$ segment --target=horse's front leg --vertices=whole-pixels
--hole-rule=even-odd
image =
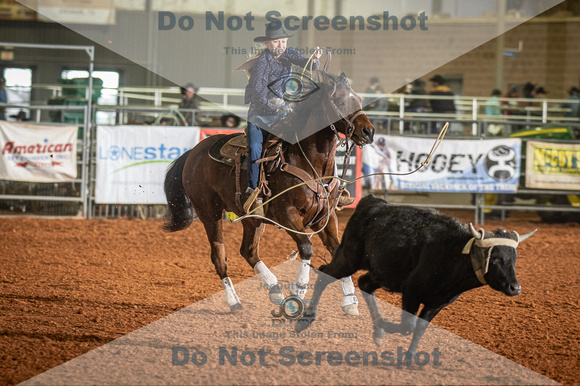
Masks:
[[[323,226],[325,226],[324,230],[318,233],[319,236],[322,242],[333,258],[339,244],[338,233],[338,220],[335,212],[333,210],[326,225],[326,221],[322,221],[311,228],[315,231],[319,231]],[[341,306],[344,312],[350,315],[358,315],[358,300],[355,294],[355,288],[351,276],[346,276],[341,279],[341,289],[343,293],[343,297],[341,301]]]
[[[303,299],[307,292],[310,275],[310,265],[313,252],[313,248],[308,236],[300,233],[306,232],[305,231],[300,212],[294,207],[290,207],[286,212],[285,221],[285,226],[296,231],[287,230],[288,233],[296,243],[299,254],[301,260],[295,280],[290,285],[290,291],[291,295],[297,296]]]
[[[243,228],[243,238],[240,250],[241,255],[242,255],[262,280],[265,286],[269,291],[269,298],[271,302],[279,304],[284,298],[276,277],[260,259],[259,256],[259,242],[265,228],[264,222],[257,226],[254,221],[242,220]]]

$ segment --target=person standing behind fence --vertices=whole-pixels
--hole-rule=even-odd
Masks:
[[[5,87],[5,78],[1,76],[0,77],[0,103],[7,103],[7,93]],[[0,107],[0,120],[6,120],[5,109],[5,107],[1,106]]]
[[[430,102],[431,108],[433,113],[444,114],[454,114],[456,111],[455,105],[453,99],[431,99]],[[432,84],[432,89],[429,95],[434,96],[454,96],[454,95],[450,88],[445,85],[445,79],[440,75],[436,75],[429,79]],[[432,122],[431,129],[431,133],[438,133],[440,127],[442,127],[442,123],[438,122]]]
[[[580,118],[580,90],[576,87],[570,87],[572,88],[568,91],[569,95],[568,102],[561,105],[562,108],[568,108],[571,110],[565,113],[565,117],[574,118]]]
[[[189,111],[181,111],[185,119],[185,125],[193,126],[197,124],[196,116],[196,112],[190,110],[199,110],[199,103],[197,95],[197,89],[192,82],[188,84],[181,88],[182,100],[179,105],[179,109],[186,109]]]
[[[485,106],[485,113],[488,119],[493,120],[497,120],[501,114],[501,109],[500,107],[501,103],[500,98],[502,94],[499,89],[494,89],[491,94],[490,98],[487,102]],[[495,136],[500,135],[505,131],[505,125],[494,123],[490,123],[487,127],[488,133]]]

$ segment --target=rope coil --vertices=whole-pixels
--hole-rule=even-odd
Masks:
[[[439,134],[425,160],[415,169],[409,172],[402,173],[390,172],[379,172],[365,175],[349,180],[336,176],[327,176],[319,177],[318,174],[306,156],[300,144],[300,141],[297,142],[302,153],[317,177],[311,180],[299,183],[286,189],[272,197],[263,203],[260,207],[264,206],[275,199],[291,190],[311,182],[317,182],[327,180],[337,179],[345,185],[351,184],[360,179],[371,176],[384,175],[397,175],[402,176],[412,174],[429,165],[432,158],[445,136],[450,123],[447,121]],[[247,218],[257,218],[268,221],[278,227],[285,230],[298,234],[309,236],[315,235],[325,229],[330,218],[329,193],[325,186],[324,191],[326,196],[327,214],[326,222],[320,230],[312,232],[304,232],[291,229],[280,224],[275,221],[263,216],[252,214],[257,208],[247,214],[246,214],[232,221],[237,222]]]

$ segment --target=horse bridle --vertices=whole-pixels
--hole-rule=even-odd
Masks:
[[[345,117],[337,108],[331,100],[330,105],[334,110],[337,115],[341,117],[341,121],[345,122],[348,128],[345,134],[346,139],[342,139],[339,134],[334,123],[331,123],[329,126],[334,133],[337,137],[341,145],[342,145],[352,138],[355,128],[354,122],[357,117],[365,114],[362,109],[357,110],[356,112],[352,114],[351,118]],[[326,114],[329,120],[328,114]]]

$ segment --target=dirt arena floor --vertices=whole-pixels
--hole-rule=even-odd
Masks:
[[[222,290],[209,257],[209,246],[201,225],[198,221],[188,230],[170,234],[160,231],[161,221],[13,218],[0,218],[0,302],[2,313],[0,320],[0,384],[17,384]],[[484,228],[502,227],[523,234],[538,227],[538,232],[518,248],[517,274],[522,287],[521,296],[509,298],[486,287],[467,292],[434,319],[435,324],[532,370],[563,384],[580,384],[580,223],[544,224],[533,213],[516,213],[505,222],[487,221]],[[261,247],[261,257],[269,267],[277,265],[295,248],[288,234],[268,226]],[[254,272],[238,254],[242,225],[225,223],[230,277],[236,283],[253,276]],[[313,265],[318,266],[330,257],[316,238]],[[400,296],[378,291],[377,296],[400,307]],[[473,221],[472,212],[452,212],[464,222]],[[345,210],[340,217],[341,232],[350,214]]]

